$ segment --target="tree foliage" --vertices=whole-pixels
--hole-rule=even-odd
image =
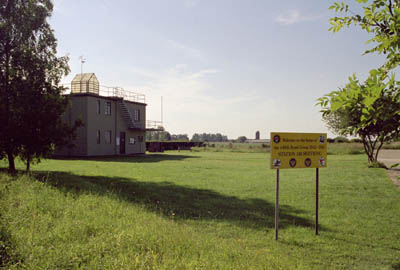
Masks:
[[[200,134],[196,133],[194,134],[193,135],[191,141],[198,142],[224,142],[228,141],[228,137],[225,135],[220,134],[222,133],[215,133],[217,134],[211,133],[204,133]]]
[[[69,74],[68,57],[57,57],[57,41],[47,20],[51,15],[53,7],[52,0],[2,0],[0,4],[0,126],[0,152],[7,156],[9,163],[9,172],[15,171],[14,159],[17,155],[27,162],[27,170],[32,159],[39,161],[41,156],[45,156],[51,152],[55,143],[61,145],[67,143],[67,137],[71,137],[78,123],[71,127],[64,125],[60,118],[67,108],[68,102],[67,98],[61,95],[64,89],[57,86],[63,75]]]
[[[372,44],[373,48],[365,51],[365,53],[376,53],[386,55],[386,61],[382,67],[386,71],[390,70],[398,66],[400,62],[400,49],[399,45],[400,39],[400,0],[376,0],[372,1],[364,0],[356,0],[356,2],[362,5],[363,14],[355,14],[346,3],[336,3],[329,8],[341,13],[350,14],[349,16],[339,17],[336,16],[330,19],[331,27],[329,30],[333,32],[338,32],[343,28],[355,25],[360,27],[367,32],[373,34],[373,37],[367,41],[367,44]]]
[[[247,137],[245,136],[239,136],[236,140],[236,142],[243,143],[245,143],[247,141]]]
[[[356,79],[355,75],[349,78],[349,83],[343,88],[337,91],[334,91],[319,99],[319,103],[322,107],[323,117],[332,130],[341,135],[345,135],[359,136],[363,143],[369,162],[373,162],[377,161],[378,154],[384,142],[390,141],[399,136],[400,130],[400,92],[399,90],[400,82],[395,81],[394,76],[390,78],[378,78],[379,74],[374,69],[365,83],[361,83]]]
[[[171,134],[167,131],[148,131],[150,132],[146,132],[146,141],[189,141],[189,138],[187,134]]]
[[[332,92],[319,99],[317,104],[322,107],[323,118],[329,127],[337,134],[359,136],[362,140],[369,162],[376,162],[380,150],[384,142],[393,140],[399,136],[400,128],[400,84],[395,78],[394,74],[388,75],[390,71],[398,66],[400,62],[400,0],[356,0],[362,6],[363,14],[355,14],[346,3],[336,3],[329,8],[350,16],[336,17],[330,19],[331,26],[330,31],[337,32],[343,28],[352,25],[358,26],[374,36],[366,42],[373,45],[372,49],[365,51],[365,53],[376,53],[386,55],[386,60],[383,65],[370,71],[368,77],[364,82],[360,82],[355,75],[349,77],[349,81],[344,88]]]

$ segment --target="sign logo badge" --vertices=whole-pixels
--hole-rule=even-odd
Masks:
[[[321,166],[325,166],[325,160],[322,156],[319,160],[319,165]]]
[[[273,139],[273,140],[275,143],[279,143],[280,141],[280,136],[279,135],[275,135]]]
[[[279,159],[274,159],[273,164],[274,167],[277,168],[281,167],[281,160]]]
[[[306,167],[310,167],[312,162],[310,158],[305,159],[305,163],[304,161]]]
[[[292,158],[289,162],[289,163],[292,168],[295,167],[297,162],[296,163],[296,159]]]

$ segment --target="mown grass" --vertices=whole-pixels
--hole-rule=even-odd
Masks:
[[[214,143],[209,143],[202,147],[193,147],[192,150],[196,152],[223,152],[246,153],[269,153],[270,151],[269,145],[265,143],[241,143],[219,142]],[[364,149],[362,143],[328,143],[328,155],[356,155],[364,153]],[[391,146],[385,145],[386,149],[395,149],[396,144],[391,144]]]
[[[400,269],[400,193],[388,178],[384,169],[368,169],[365,155],[336,155],[328,157],[328,169],[320,169],[320,236],[314,236],[314,169],[281,170],[280,192],[280,241],[274,241],[275,172],[268,168],[268,155],[263,153],[199,152],[184,152],[180,151],[142,157],[110,158],[86,160],[47,160],[34,167],[33,177],[19,176],[15,178],[0,173],[0,252],[4,269],[298,269]]]
[[[193,151],[200,152],[208,151],[213,152],[227,152],[250,153],[267,153],[270,151],[269,144],[265,143],[257,143],[249,142],[251,143],[214,142],[206,143],[204,147],[192,147]],[[333,155],[354,155],[363,154],[364,152],[363,144],[355,142],[344,142],[342,143],[328,143],[328,154]],[[386,143],[382,146],[382,149],[400,149],[400,142],[392,142]]]
[[[218,142],[209,142],[204,145],[204,147],[193,147],[192,150],[196,152],[204,151],[215,152],[227,152],[248,153],[265,153],[269,152],[269,145],[266,143],[246,143]]]

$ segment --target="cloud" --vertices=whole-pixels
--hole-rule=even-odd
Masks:
[[[266,115],[274,115],[278,108],[276,103],[272,98],[267,99],[262,97],[255,91],[244,89],[240,95],[227,93],[228,92],[221,93],[217,87],[212,83],[223,71],[217,68],[206,68],[192,71],[190,66],[183,64],[178,64],[167,69],[159,71],[154,71],[139,69],[131,69],[132,75],[137,76],[140,81],[142,81],[142,85],[127,87],[127,90],[131,89],[135,89],[146,94],[147,112],[146,118],[150,120],[160,120],[161,109],[160,108],[160,97],[163,96],[164,106],[164,124],[167,130],[173,133],[184,133],[191,134],[201,132],[220,132],[226,134],[235,134],[234,137],[241,133],[241,130],[253,130],[261,124],[254,124],[254,120],[260,123],[266,122],[261,118]]]
[[[203,53],[199,50],[191,47],[180,42],[173,40],[166,40],[164,44],[165,47],[169,49],[174,50],[186,57],[199,61],[205,61],[205,57]]]
[[[275,18],[275,22],[282,25],[290,25],[303,22],[310,21],[315,21],[320,19],[325,16],[323,15],[311,16],[307,16],[300,14],[302,13],[298,10],[288,10],[288,11],[282,14]]]

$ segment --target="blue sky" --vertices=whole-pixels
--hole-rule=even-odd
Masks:
[[[233,139],[242,135],[252,138],[259,129],[262,138],[269,138],[270,131],[311,132],[328,132],[329,136],[333,136],[322,122],[318,107],[314,106],[317,98],[344,85],[351,74],[355,73],[363,79],[370,69],[381,65],[384,58],[374,55],[361,56],[366,48],[365,41],[370,37],[359,29],[351,28],[335,34],[328,32],[329,24],[328,19],[336,14],[327,9],[334,1],[308,0],[265,1],[259,0],[156,0],[137,1],[133,0],[55,0],[55,9],[50,21],[58,41],[58,53],[62,55],[69,54],[71,74],[62,80],[68,84],[81,68],[79,56],[83,54],[87,61],[83,66],[83,72],[95,72],[101,85],[122,87],[127,90],[146,94],[147,120],[160,120],[160,100],[162,95],[164,102],[164,126],[172,133],[222,133]],[[352,0],[353,9],[357,10],[357,4]]]

